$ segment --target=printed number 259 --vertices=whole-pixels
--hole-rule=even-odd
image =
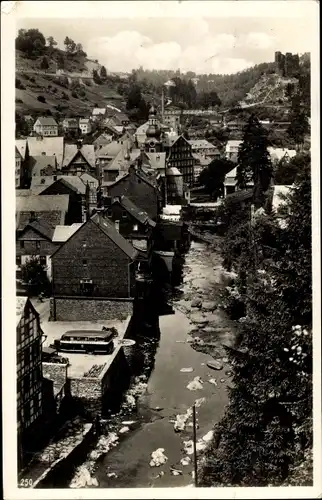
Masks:
[[[24,488],[31,487],[32,487],[33,483],[33,480],[31,479],[21,479],[20,486],[21,487],[26,487]]]

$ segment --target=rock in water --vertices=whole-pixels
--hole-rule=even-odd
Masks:
[[[180,372],[185,373],[193,372],[193,368],[192,367],[188,367],[186,368],[182,368],[181,367]]]
[[[199,299],[194,299],[191,303],[191,307],[194,308],[201,308],[202,306],[202,301]]]
[[[164,448],[158,448],[158,449],[153,452],[152,451],[150,465],[152,467],[158,467],[164,464],[165,464],[168,459],[169,458],[164,455]]]
[[[192,323],[201,324],[206,324],[210,321],[205,317],[201,315],[203,314],[197,312],[192,314],[191,313],[190,320]]]
[[[223,365],[220,361],[214,360],[215,361],[211,361],[207,362],[207,366],[212,369],[217,370],[221,370],[223,369]]]
[[[199,390],[203,389],[203,383],[201,378],[197,376],[187,385],[187,388],[192,391]]]
[[[207,311],[214,311],[216,309],[216,305],[215,302],[211,301],[207,301],[202,304],[202,310]]]

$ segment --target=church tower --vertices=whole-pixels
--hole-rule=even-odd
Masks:
[[[158,120],[156,114],[156,108],[152,105],[149,112],[148,127],[146,131],[145,150],[147,152],[161,152],[162,148],[161,133],[161,128]]]

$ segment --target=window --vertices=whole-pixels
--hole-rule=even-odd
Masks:
[[[82,264],[83,262],[83,266],[87,266],[88,261],[86,260],[88,259],[83,259]]]
[[[127,213],[126,210],[122,210],[122,218],[126,218],[127,217]]]
[[[107,210],[107,217],[110,218],[112,217],[112,210],[113,209],[109,208]]]
[[[92,295],[93,293],[94,286],[93,285],[92,280],[87,280],[85,279],[80,281],[80,290],[82,295]]]
[[[133,231],[138,231],[138,226],[136,223],[133,227]]]
[[[20,268],[21,264],[21,256],[16,256],[16,266],[19,266]]]
[[[30,417],[30,402],[28,401],[24,406],[24,421],[29,421]]]
[[[25,393],[29,392],[30,388],[30,378],[29,374],[27,375],[25,375],[23,379],[23,392]]]
[[[46,266],[47,265],[46,256],[40,256],[39,259],[40,263],[42,266]]]
[[[40,242],[38,239],[36,242],[36,249],[39,250],[40,248]]]
[[[20,242],[20,248],[23,249],[24,247],[24,242],[22,239]]]

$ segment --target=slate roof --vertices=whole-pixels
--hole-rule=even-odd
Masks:
[[[104,108],[94,108],[92,112],[92,115],[96,116],[99,115],[105,115],[106,111],[106,109]]]
[[[268,151],[272,160],[280,161],[281,159],[285,157],[285,155],[289,157],[290,158],[294,158],[292,157],[296,156],[296,150],[289,149],[285,148],[278,148],[270,147],[266,149],[268,150]]]
[[[112,142],[112,134],[102,133],[94,140],[93,144],[96,146],[104,145],[108,144]]]
[[[20,154],[22,159],[24,160],[26,156],[27,146],[27,139],[16,139],[15,141],[15,145]]]
[[[51,241],[54,233],[54,227],[45,220],[41,218],[28,223],[25,227],[24,230],[28,227],[30,227],[43,236],[47,239]],[[18,239],[23,239],[23,235]]]
[[[96,213],[90,220],[96,224],[104,233],[109,238],[132,260],[133,260],[137,257],[138,253],[130,243],[130,242],[123,237],[116,229],[114,225],[106,218]]]
[[[107,170],[123,170],[127,172],[131,162],[134,162],[140,155],[140,151],[139,149],[131,150],[133,151],[128,151],[130,158],[126,160],[125,156],[127,155],[127,150],[125,149],[121,149],[117,155],[110,163],[106,169]]]
[[[95,187],[98,187],[99,183],[99,182],[96,178],[85,172],[86,173],[81,174],[79,177],[83,182],[86,186],[87,182],[90,184],[90,183],[94,183]]]
[[[232,150],[234,151],[239,148],[239,147],[242,142],[241,140],[228,140],[227,144],[226,145],[226,149],[225,147],[226,152],[232,152]]]
[[[140,208],[135,204],[127,197],[126,196],[122,196],[120,200],[115,203],[120,203],[121,206],[127,211],[137,220],[141,223],[144,224],[148,223],[151,227],[155,227],[156,223],[150,219],[148,213]]]
[[[204,139],[199,139],[201,140],[195,139],[197,140],[188,140],[189,144],[191,145],[192,149],[202,149],[200,148],[207,149],[217,149],[215,145],[212,144],[208,141]]]
[[[28,137],[28,142],[29,154],[34,157],[41,156],[44,151],[46,156],[56,156],[58,166],[61,167],[63,161],[64,149],[64,137],[42,137],[44,138],[36,137]]]
[[[64,150],[64,154],[63,167],[67,167],[72,161],[79,152],[94,170],[95,168],[95,157],[94,146],[85,144],[79,149],[76,144],[66,144]]]
[[[58,125],[54,118],[49,116],[47,117],[39,117],[36,121],[35,123],[39,122],[42,126],[58,126]]]
[[[54,226],[58,224],[64,224],[64,220],[69,206],[69,195],[31,195],[29,196],[20,196],[16,197],[16,226],[18,230],[21,230],[29,223],[31,212],[34,212],[36,217],[41,217]]]

